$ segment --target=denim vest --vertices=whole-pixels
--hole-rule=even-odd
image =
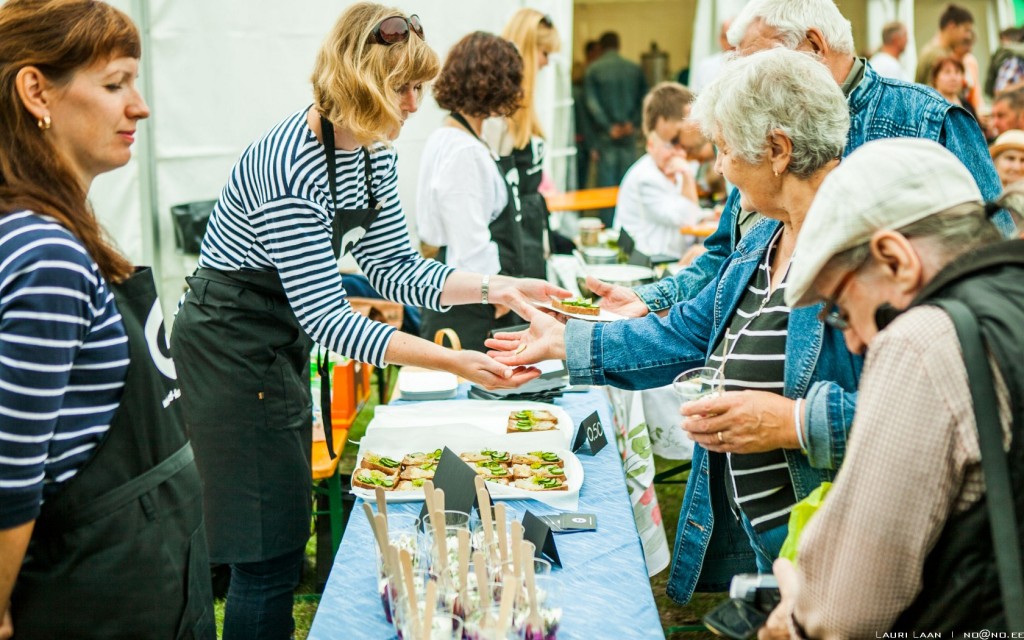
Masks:
[[[1001,192],[1001,183],[995,170],[980,128],[972,116],[961,107],[950,104],[931,88],[881,76],[866,63],[863,78],[848,98],[851,121],[844,157],[866,142],[877,139],[900,137],[915,137],[937,141],[957,156],[974,177],[985,200],[995,200]],[[695,297],[715,275],[736,244],[736,218],[740,208],[738,190],[734,189],[727,200],[717,231],[704,242],[707,252],[698,258],[693,265],[674,276],[636,289],[637,293],[652,311],[664,310],[675,303]],[[1007,237],[1016,236],[1015,227],[1009,214],[1003,210],[992,220]]]
[[[652,314],[642,318],[607,324],[570,321],[565,330],[567,363],[573,384],[608,384],[624,388],[649,388],[668,384],[674,376],[685,369],[703,365],[727,327],[751,278],[764,258],[770,242],[781,223],[763,218],[750,229],[713,282],[691,301],[675,305],[664,319]],[[848,352],[841,332],[826,327],[816,318],[821,304],[791,311],[785,358],[784,396],[804,399],[808,451],[785,450],[791,477],[798,499],[802,499],[823,481],[832,479],[845,454],[847,433],[853,417],[862,358]],[[697,584],[706,557],[711,560],[703,573],[702,588],[723,591],[734,573],[755,570],[751,546],[724,498],[724,478],[711,481],[712,460],[717,458],[719,472],[725,456],[709,453],[697,444],[680,518],[668,590],[669,595],[679,602],[688,601]]]

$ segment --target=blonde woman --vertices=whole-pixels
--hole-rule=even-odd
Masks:
[[[521,214],[523,251],[524,259],[523,274],[528,277],[543,278],[546,272],[545,261],[548,242],[548,212],[543,198],[538,190],[542,179],[542,167],[546,151],[544,135],[534,105],[534,99],[537,75],[549,62],[549,56],[560,49],[560,38],[551,18],[537,10],[525,8],[516,12],[506,25],[501,35],[516,45],[523,60],[522,90],[523,94],[520,108],[505,118],[487,120],[484,125],[483,136],[498,157],[499,165],[512,191],[512,201]]]
[[[201,476],[212,561],[232,566],[224,626],[224,638],[288,638],[292,631],[292,594],[298,580],[310,519],[310,458],[312,420],[308,362],[313,341],[345,356],[379,366],[394,362],[448,370],[488,387],[515,386],[538,375],[537,371],[514,371],[477,352],[448,350],[352,312],[335,260],[350,251],[375,288],[391,300],[438,310],[457,304],[498,304],[518,308],[531,298],[569,294],[544,282],[458,272],[442,264],[421,258],[411,247],[397,190],[396,157],[389,143],[398,136],[405,120],[418,109],[422,88],[439,72],[438,56],[427,44],[421,19],[377,4],[361,3],[349,7],[334,25],[320,50],[312,76],[314,104],[292,113],[249,146],[238,160],[212,214],[195,273],[174,326],[172,345]]]

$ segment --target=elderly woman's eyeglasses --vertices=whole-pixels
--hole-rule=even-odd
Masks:
[[[407,19],[403,16],[394,16],[386,18],[376,25],[367,41],[367,44],[380,44],[388,46],[407,41],[410,36],[410,31],[415,33],[421,39],[425,40],[422,24],[418,15],[414,14]]]

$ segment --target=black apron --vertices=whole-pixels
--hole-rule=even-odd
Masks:
[[[163,321],[151,270],[141,269],[123,284],[111,286],[128,336],[130,359],[123,395],[108,432],[90,461],[52,498],[44,503],[12,596],[12,617],[16,638],[139,638],[214,639],[215,635],[212,592],[202,514],[200,480],[185,431],[174,364],[167,355]]]
[[[228,271],[200,268],[187,280],[190,289],[175,322],[171,346],[179,371],[188,424],[204,486],[204,509],[212,562],[232,564],[268,560],[304,547],[309,536],[311,512],[311,483],[312,405],[310,393],[309,358],[313,343],[301,327],[289,304],[278,272]],[[364,148],[364,178],[369,201],[367,209],[336,210],[332,223],[332,246],[336,257],[350,250],[379,216],[381,207],[371,191],[372,167],[369,151]],[[321,118],[332,204],[337,202],[334,132],[331,122]],[[329,383],[322,387],[329,394]]]
[[[509,162],[517,177],[513,179],[508,178],[512,174],[507,168],[504,174],[513,187],[513,193],[520,207],[522,233],[523,277],[546,279],[546,267],[544,239],[548,231],[549,214],[544,197],[538,192],[542,177],[543,139],[535,136],[528,145],[513,150],[510,156],[501,160]]]
[[[455,306],[445,313],[425,308],[421,310],[421,336],[431,341],[439,329],[450,328],[456,332],[464,349],[485,352],[484,342],[490,331],[513,326],[524,321],[512,311],[499,318],[495,318],[495,304],[466,304]],[[512,155],[495,160],[498,170],[505,180],[508,192],[508,202],[504,209],[489,225],[490,236],[497,246],[499,254],[500,275],[523,277],[525,273],[524,264],[527,254],[524,250],[523,218],[519,208],[515,185],[519,179]],[[449,115],[479,140],[472,128],[460,114],[454,112]],[[446,262],[447,247],[440,247],[436,260],[440,262]],[[543,250],[539,255],[543,261]]]

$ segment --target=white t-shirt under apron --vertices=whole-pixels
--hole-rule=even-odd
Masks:
[[[417,190],[416,225],[422,242],[439,247],[447,247],[445,264],[460,270],[486,274],[497,274],[500,270],[498,246],[491,238],[489,226],[506,207],[508,200],[507,187],[487,146],[480,140],[461,128],[443,126],[429,135],[423,151]]]

